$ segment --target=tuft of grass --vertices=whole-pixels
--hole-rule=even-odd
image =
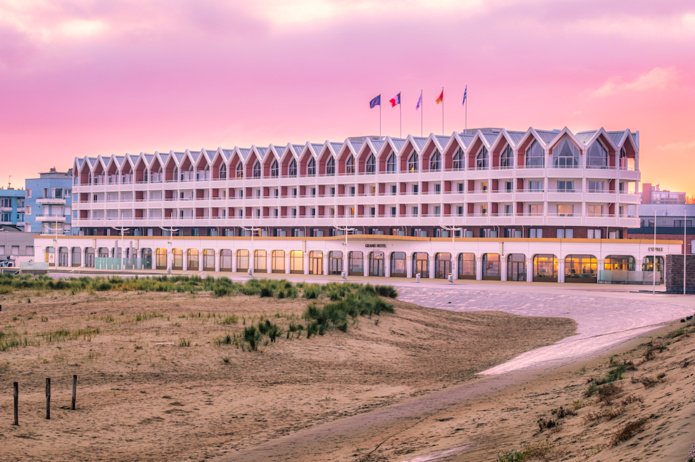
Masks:
[[[181,347],[190,347],[190,341],[182,337],[181,337],[178,342],[178,346]]]
[[[636,434],[643,431],[644,427],[648,421],[648,417],[644,417],[627,423],[615,434],[610,443],[611,446],[616,446],[622,442],[626,441],[633,437]]]
[[[498,454],[497,462],[524,462],[533,459],[546,459],[551,447],[550,441],[546,440],[526,447],[520,451],[515,450]]]
[[[223,319],[221,323],[221,324],[228,325],[237,324],[238,322],[238,317],[234,315],[230,316],[228,316]]]

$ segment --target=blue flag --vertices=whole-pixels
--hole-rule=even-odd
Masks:
[[[375,107],[376,106],[380,106],[381,104],[380,100],[381,96],[382,95],[378,95],[378,96],[372,99],[369,104],[370,105],[370,109]]]
[[[466,103],[467,95],[467,84],[464,91],[464,93],[462,105]]]
[[[418,110],[420,107],[422,103],[422,99],[423,95],[421,90],[421,94],[419,98],[416,106],[416,110]]]

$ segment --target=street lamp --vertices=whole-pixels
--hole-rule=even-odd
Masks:
[[[240,226],[240,228],[246,230],[251,231],[251,246],[249,262],[249,276],[253,276],[255,265],[254,239],[254,235],[257,229],[258,230],[262,228],[255,227],[253,224],[250,227]]]
[[[124,241],[123,243],[124,237],[124,232],[129,230],[131,228],[123,227],[116,227],[112,226],[113,229],[120,231],[121,235],[121,247],[122,255],[121,260],[119,263],[121,267],[118,269],[123,269],[123,259],[125,258],[124,253]],[[116,257],[117,253],[116,251],[114,257]],[[118,242],[117,240],[116,243]]]
[[[452,225],[451,226],[445,225],[440,225],[441,228],[451,232],[452,239],[451,262],[451,272],[449,276],[449,281],[453,284],[453,276],[455,268],[454,265],[454,253],[455,255],[454,248],[455,236],[456,232],[461,231],[463,228]]]
[[[169,249],[169,253],[173,253],[173,233],[175,231],[179,232],[179,229],[174,229],[172,224],[169,228],[167,228],[160,226],[161,229],[165,231],[169,230],[170,234],[170,240],[168,241]],[[173,262],[173,254],[172,255],[172,259],[167,258],[167,275],[171,275],[172,273],[172,267],[171,262]]]
[[[334,229],[338,230],[343,232],[345,236],[345,240],[344,244],[345,250],[344,260],[345,262],[343,270],[343,279],[347,280],[348,271],[347,270],[347,259],[348,253],[347,249],[348,243],[348,233],[352,231],[353,233],[356,229],[351,227],[334,225]]]

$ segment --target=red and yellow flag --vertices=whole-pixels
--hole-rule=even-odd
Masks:
[[[439,96],[436,100],[436,104],[438,104],[442,102],[443,102],[443,89]]]

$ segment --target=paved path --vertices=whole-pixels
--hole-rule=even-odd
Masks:
[[[482,373],[490,375],[538,366],[562,365],[598,353],[627,340],[693,313],[695,304],[695,298],[690,296],[643,293],[634,292],[638,286],[593,286],[524,285],[516,286],[502,283],[494,284],[441,285],[429,284],[398,286],[399,299],[424,306],[455,311],[480,311],[497,310],[519,315],[534,316],[569,317],[578,323],[577,335],[566,338],[553,345],[531,351]]]

